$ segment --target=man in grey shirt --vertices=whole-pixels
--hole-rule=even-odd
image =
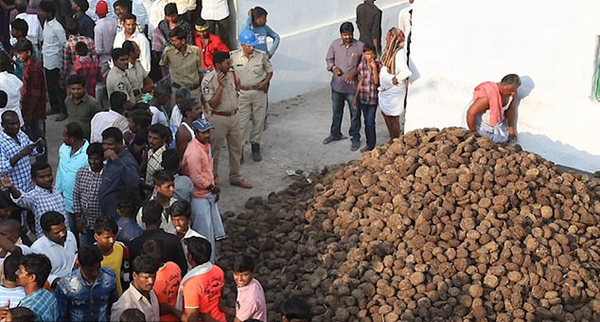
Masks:
[[[325,144],[342,139],[341,126],[344,108],[344,102],[347,102],[351,117],[351,124],[349,133],[352,138],[351,150],[356,151],[360,146],[360,136],[361,118],[359,110],[352,108],[352,103],[357,87],[357,76],[358,72],[357,68],[361,60],[363,48],[363,43],[353,38],[354,26],[349,22],[344,22],[340,27],[340,31],[341,37],[333,41],[329,49],[326,57],[327,65],[327,70],[332,72],[331,89],[332,87],[332,108],[333,114],[330,135],[324,139],[323,144]]]

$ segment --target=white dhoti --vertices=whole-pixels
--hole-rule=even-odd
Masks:
[[[380,85],[378,89],[379,91],[379,106],[383,114],[390,116],[398,116],[402,114],[404,110],[404,102],[406,95],[406,87],[403,79],[399,79],[399,84],[394,86],[393,81],[394,75],[388,73],[387,68],[383,67],[380,72]]]

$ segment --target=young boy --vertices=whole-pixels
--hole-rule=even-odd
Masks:
[[[34,47],[30,41],[26,39],[22,39],[17,43],[16,48],[17,57],[24,63],[22,77],[23,85],[21,93],[21,107],[25,128],[25,132],[33,139],[45,137],[46,103],[46,88],[43,65],[34,55]],[[42,161],[46,161],[47,157],[42,156]]]
[[[167,144],[170,140],[172,136],[170,130],[167,126],[160,124],[153,124],[148,129],[148,143],[147,160],[142,160],[145,164],[145,172],[146,184],[151,185],[153,182],[153,177],[156,172],[163,170],[161,163],[162,161],[162,155],[167,148]]]
[[[189,202],[182,200],[173,203],[169,210],[170,218],[172,224],[176,232],[176,236],[180,239],[186,258],[188,254],[187,247],[185,240],[192,237],[197,237],[206,238],[194,230],[190,227],[191,219],[191,206]]]
[[[137,207],[135,204],[135,200],[134,192],[128,191],[121,195],[118,201],[116,212],[119,216],[117,223],[119,228],[119,232],[116,239],[128,246],[129,242],[143,233],[143,229],[138,225],[135,219],[135,216],[137,212]]]
[[[120,297],[124,289],[128,287],[130,279],[129,276],[129,254],[128,249],[124,244],[115,241],[118,231],[117,223],[110,217],[104,217],[97,220],[94,227],[94,238],[96,241],[96,245],[100,250],[103,256],[101,266],[113,269],[117,277],[117,291]]]
[[[98,60],[91,56],[89,50],[88,46],[83,42],[77,42],[75,48],[76,53],[77,57],[73,66],[73,74],[82,76],[85,80],[86,91],[89,96],[96,97],[96,84],[102,81],[103,77],[100,69]]]
[[[26,21],[22,19],[14,19],[10,24],[11,43],[16,46],[18,42],[22,40],[26,40],[26,36],[28,32],[28,25]],[[13,50],[11,51],[11,55],[16,63],[14,73],[18,78],[22,80],[24,66],[24,62],[19,59],[16,52],[13,46]],[[39,49],[37,54],[39,55]]]
[[[31,210],[34,214],[36,235],[38,239],[44,236],[40,222],[42,215],[50,211],[55,211],[61,213],[65,218],[65,224],[68,230],[69,227],[67,219],[63,195],[53,188],[53,178],[52,169],[48,163],[38,161],[31,167],[31,172],[35,185],[31,191],[24,193],[14,186],[8,177],[2,178],[2,186],[10,191],[12,197],[17,205],[23,208]]]
[[[248,18],[245,24],[243,25],[242,30],[248,29],[254,32],[257,39],[259,43],[255,48],[267,54],[269,58],[272,58],[279,45],[280,41],[279,35],[268,26],[266,25],[268,12],[263,8],[258,6],[249,10],[248,14]],[[270,50],[268,49],[267,44],[267,38],[273,38],[273,44]]]
[[[157,193],[148,200],[156,200],[162,205],[164,210],[162,212],[160,228],[168,233],[175,234],[176,232],[174,226],[172,225],[168,210],[174,203],[177,200],[173,197],[174,193],[174,177],[164,171],[158,171],[154,176],[154,188]],[[138,225],[144,229],[146,229],[146,225],[142,222],[142,209],[140,209],[136,218]]]
[[[86,12],[89,8],[89,4],[87,0],[75,0],[71,2],[71,8],[74,12],[74,19],[76,20],[79,27],[80,35],[93,39],[94,39],[94,30],[95,24],[92,18],[87,15]]]
[[[376,144],[375,118],[378,101],[379,70],[381,64],[376,61],[376,49],[371,45],[365,45],[363,49],[363,58],[358,67],[358,81],[356,93],[353,102],[353,108],[359,108],[362,112],[364,118],[365,128],[365,132],[367,144],[361,151],[362,152],[373,150]]]
[[[223,308],[222,311],[231,316],[235,317],[234,322],[242,322],[252,318],[263,322],[267,322],[267,310],[264,292],[263,288],[257,280],[253,278],[254,274],[255,266],[253,259],[246,255],[240,255],[235,258],[233,265],[233,277],[237,287],[237,291],[236,308]]]

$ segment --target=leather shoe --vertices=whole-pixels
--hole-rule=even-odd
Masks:
[[[360,142],[352,142],[351,147],[351,151],[355,151],[359,149],[360,147]]]
[[[240,187],[245,189],[249,189],[253,188],[253,185],[250,183],[242,179],[242,180],[234,182],[230,182],[231,185]]]

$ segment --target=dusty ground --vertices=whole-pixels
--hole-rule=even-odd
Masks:
[[[262,151],[263,161],[259,163],[252,162],[249,144],[245,148],[245,162],[242,166],[242,171],[245,178],[256,186],[252,189],[243,189],[229,185],[228,179],[227,150],[223,150],[221,159],[219,183],[222,189],[221,198],[219,205],[221,212],[230,211],[238,212],[243,211],[244,204],[249,197],[258,196],[266,197],[270,192],[282,190],[294,180],[286,175],[286,170],[302,170],[308,172],[319,169],[324,166],[346,162],[360,157],[360,153],[350,151],[350,140],[347,139],[323,145],[322,140],[328,135],[331,122],[331,101],[329,89],[324,89],[272,104],[269,109],[268,128],[264,135],[264,141]],[[66,122],[54,122],[55,116],[51,116],[47,121],[47,137],[49,145],[49,161],[56,170],[58,148],[62,142],[62,129]],[[380,114],[377,114],[377,143],[385,143],[388,139],[388,134]],[[349,121],[349,113],[346,108],[343,121],[343,134],[348,135]],[[365,146],[364,128],[361,128],[361,144]]]

